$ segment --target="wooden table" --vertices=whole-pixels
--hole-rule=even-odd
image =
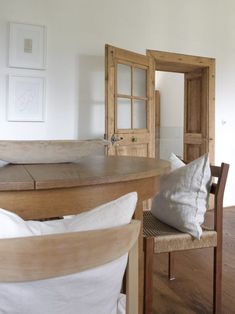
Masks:
[[[138,202],[135,214],[135,219],[143,220],[143,201],[153,197],[157,192],[159,188],[159,179],[161,175],[169,171],[169,164],[167,161],[136,157],[121,157],[94,156],[81,158],[77,163],[51,164],[17,165],[8,165],[0,168],[0,207],[12,211],[16,213],[26,220],[46,218],[75,214],[82,212],[119,197],[124,194],[134,191],[138,192]],[[143,304],[143,250],[142,231],[139,242],[140,250],[139,264],[140,270],[140,313],[142,312]]]

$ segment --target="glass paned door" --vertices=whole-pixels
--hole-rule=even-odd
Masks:
[[[146,109],[146,101],[144,100],[133,99],[133,129],[146,129],[147,127],[146,120],[147,122]]]
[[[131,67],[128,65],[121,64],[117,64],[117,88],[118,94],[129,95],[131,95]]]
[[[128,130],[141,129],[147,129],[147,68],[143,67],[137,67],[136,65],[125,63],[127,64],[117,63],[116,68],[117,81],[116,88],[116,129]]]
[[[133,95],[135,96],[146,97],[147,95],[147,85],[146,87],[147,79],[147,70],[145,69],[137,68],[133,68]]]
[[[129,156],[148,157],[155,157],[155,111],[154,96],[155,65],[153,58],[123,49],[107,45],[105,47],[105,104],[105,138],[109,140],[111,144],[107,149],[107,155]]]
[[[117,128],[120,129],[131,129],[131,114],[132,116],[131,107],[131,99],[125,98],[119,98],[121,97],[117,98]]]

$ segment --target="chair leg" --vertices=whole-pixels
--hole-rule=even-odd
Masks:
[[[222,247],[215,247],[214,250],[214,261],[213,280],[213,313],[216,314],[220,314],[221,312],[221,308],[222,288]]]
[[[170,280],[174,280],[175,278],[175,274],[174,276],[175,270],[175,256],[174,252],[169,252],[168,255],[168,279]]]
[[[147,314],[152,314],[153,312],[153,257],[154,243],[154,239],[152,238],[144,238],[145,255],[144,270],[144,313]]]

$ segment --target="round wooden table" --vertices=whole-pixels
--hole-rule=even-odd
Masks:
[[[169,172],[170,166],[167,161],[141,157],[91,156],[80,159],[75,163],[19,165],[8,165],[0,168],[0,207],[12,211],[16,213],[25,219],[38,219],[56,217],[67,215],[76,214],[82,212],[119,197],[124,194],[134,191],[138,192],[138,202],[135,214],[135,218],[142,222],[143,218],[143,201],[151,198],[159,191],[159,177],[165,173]],[[140,313],[142,312],[143,292],[143,249],[142,232],[141,232],[139,244],[140,294]]]

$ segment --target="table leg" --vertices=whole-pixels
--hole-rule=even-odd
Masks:
[[[140,220],[141,222],[141,226],[139,240],[139,314],[142,314],[143,312],[143,307],[144,301],[143,303],[144,293],[144,261],[143,242],[143,201],[141,200],[139,200],[137,204],[136,210],[135,213],[134,218]]]

